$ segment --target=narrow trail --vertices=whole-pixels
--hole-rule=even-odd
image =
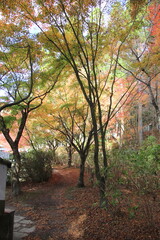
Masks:
[[[68,220],[68,210],[70,211],[72,209],[72,205],[65,205],[66,201],[71,201],[73,198],[72,191],[75,187],[77,183],[79,173],[79,169],[71,168],[66,168],[58,167],[53,170],[52,178],[46,183],[39,184],[35,184],[30,186],[25,186],[23,190],[24,192],[22,196],[14,202],[12,202],[17,214],[19,214],[34,222],[36,228],[34,232],[31,233],[26,237],[22,239],[27,240],[62,240],[75,239],[75,236],[77,229],[72,230],[72,224]],[[74,232],[72,235],[72,231]]]
[[[76,187],[79,174],[79,169],[73,168],[66,168],[57,166],[53,171],[52,177],[47,183],[27,184],[22,185],[23,194],[17,198],[9,197],[6,199],[8,204],[15,209],[15,214],[25,218],[23,219],[31,222],[31,228],[35,227],[32,232],[28,231],[28,235],[23,238],[13,239],[16,240],[130,240],[128,239],[137,240],[160,240],[160,216],[157,210],[160,207],[159,202],[159,197],[157,194],[157,201],[153,201],[152,197],[147,195],[152,211],[153,209],[154,225],[148,225],[148,218],[145,217],[144,206],[145,208],[144,202],[140,202],[135,192],[129,188],[125,188],[122,186],[121,190],[123,194],[123,197],[117,206],[111,207],[107,210],[98,207],[98,189],[96,186],[92,186],[86,173],[85,181],[86,187],[81,189]],[[131,218],[128,210],[128,206],[131,206],[131,199],[133,204],[139,203],[138,210],[135,212],[135,216]]]
[[[47,237],[45,232],[44,234],[42,228],[41,240],[42,238],[43,233],[44,235],[44,239],[50,238],[49,237],[54,240],[72,239],[72,236],[69,235],[70,224],[68,221],[66,211],[66,206],[64,206],[64,202],[66,199],[71,200],[72,200],[71,192],[74,187],[76,186],[79,173],[78,169],[69,168],[71,169],[65,168],[56,168],[53,170],[53,174],[45,190],[45,194],[41,196],[41,201],[40,199],[38,200],[38,204],[42,212],[42,207],[43,205],[43,210],[48,219],[48,226],[45,226],[47,230],[48,227],[47,235],[49,235]]]

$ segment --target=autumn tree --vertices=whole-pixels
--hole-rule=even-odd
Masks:
[[[59,52],[59,57],[64,58],[67,63],[72,67],[85,99],[89,107],[93,126],[94,150],[94,157],[95,171],[100,192],[100,205],[102,206],[106,204],[106,183],[108,167],[105,138],[108,124],[116,108],[120,107],[120,103],[127,94],[122,94],[113,106],[114,87],[118,77],[118,61],[123,45],[128,37],[134,26],[134,21],[131,21],[127,27],[125,21],[121,18],[117,20],[116,15],[112,15],[111,23],[107,29],[105,22],[105,18],[102,9],[103,9],[102,2],[90,1],[83,3],[74,2],[70,5],[66,2],[60,0],[56,2],[56,10],[54,4],[50,4],[46,1],[39,1],[39,6],[41,14],[37,18],[33,18],[28,12],[27,14],[28,18],[38,26],[42,32],[41,39],[44,43],[44,47],[48,49],[54,49]],[[49,24],[47,29],[42,28],[38,21],[45,15],[41,24]],[[105,96],[108,100],[106,106],[104,103]],[[123,10],[119,3],[119,6],[123,12]],[[129,91],[130,87],[129,85],[127,91]],[[119,29],[118,33],[115,32]]]
[[[94,149],[94,159],[95,171],[100,193],[100,206],[106,205],[106,182],[108,174],[108,164],[106,148],[106,132],[109,122],[124,103],[133,86],[133,82],[128,83],[119,96],[114,101],[115,89],[120,79],[125,78],[119,69],[123,63],[121,54],[124,50],[125,43],[128,44],[129,40],[132,36],[132,32],[136,32],[142,25],[137,16],[130,16],[127,8],[123,8],[119,2],[105,1],[96,1],[91,0],[87,1],[65,1],[59,0],[55,1],[29,1],[27,5],[26,2],[22,1],[13,7],[10,1],[7,2],[10,6],[10,13],[16,6],[19,11],[20,16],[38,27],[40,32],[38,40],[46,51],[53,54],[57,59],[66,65],[71,67],[78,82],[86,102],[89,107],[93,129]],[[109,23],[106,19],[106,15],[112,12]],[[9,9],[6,6],[6,11]]]
[[[118,19],[122,26],[117,26],[117,20],[115,16],[108,28],[106,28],[105,21],[102,10],[102,4],[95,1],[89,1],[85,3],[81,2],[74,2],[70,5],[66,2],[60,0],[56,2],[56,9],[53,3],[39,1],[40,14],[37,19],[32,17],[29,12],[26,13],[28,18],[38,26],[41,32],[40,40],[44,42],[44,47],[49,50],[53,49],[59,53],[58,56],[63,59],[72,67],[85,99],[89,107],[93,126],[94,146],[94,158],[95,170],[100,192],[100,205],[105,205],[106,201],[105,193],[106,191],[106,183],[108,167],[105,140],[107,126],[116,108],[120,107],[120,103],[127,94],[122,94],[113,107],[113,96],[115,84],[118,76],[118,61],[122,47],[135,25],[133,20],[127,27],[124,19]],[[106,106],[104,103],[104,97],[103,92],[108,100]],[[100,162],[100,151],[102,154],[102,166]],[[40,25],[38,21],[42,20],[42,15],[43,17],[42,25]],[[43,24],[48,24],[47,28],[43,28]],[[129,85],[127,91],[129,91],[131,85]],[[119,31],[116,35],[117,27]],[[113,25],[115,22],[114,31],[113,29]],[[103,169],[102,172],[101,165]]]
[[[31,132],[34,131],[35,125],[38,125],[38,136],[43,135],[47,142],[49,135],[54,136],[54,139],[64,146],[68,153],[68,166],[70,167],[72,160],[72,153],[76,151],[79,155],[80,159],[80,173],[78,183],[78,187],[84,187],[84,178],[85,164],[86,160],[92,140],[93,135],[89,109],[88,105],[84,104],[85,100],[80,90],[80,88],[74,76],[73,72],[69,71],[69,73],[61,75],[61,79],[58,83],[54,92],[54,100],[52,97],[52,93],[50,93],[45,101],[45,105],[43,105],[43,109],[38,109],[38,116],[32,116],[31,114],[30,120],[35,122],[34,127],[31,126]]]
[[[80,171],[79,178],[77,186],[80,187],[84,187],[84,178],[85,164],[92,141],[93,135],[93,131],[89,111],[88,105],[84,105],[84,100],[83,96],[79,93],[80,89],[79,88],[73,79],[72,80],[71,84],[66,87],[61,91],[59,88],[58,93],[58,102],[56,110],[51,114],[53,118],[50,122],[50,127],[55,130],[61,133],[65,138],[69,146],[71,145],[78,153],[80,157]],[[78,92],[74,89],[79,90]]]
[[[154,1],[150,5],[145,8],[146,10],[145,14],[142,10],[141,16],[137,17],[138,20],[141,21],[141,27],[133,34],[131,39],[126,42],[126,54],[124,50],[123,58],[126,59],[130,58],[130,61],[124,62],[123,63],[119,61],[119,66],[129,74],[135,78],[135,81],[139,81],[139,88],[147,90],[150,100],[155,111],[155,120],[153,124],[155,129],[159,129],[160,121],[160,117],[159,100],[159,82],[158,78],[159,78],[160,71],[159,64],[160,66],[159,58],[159,54],[157,42],[158,36],[157,32],[158,32],[159,7],[158,1]],[[135,16],[137,13],[135,10]]]
[[[0,53],[1,61],[0,80],[1,84],[1,91],[3,91],[3,95],[0,102],[0,130],[3,134],[6,140],[9,144],[12,150],[15,163],[14,180],[14,194],[19,194],[20,190],[19,181],[19,174],[21,166],[21,159],[19,149],[19,144],[29,113],[34,110],[38,108],[42,104],[44,99],[48,93],[52,90],[59,76],[60,72],[56,73],[53,77],[51,83],[45,81],[43,78],[45,76],[45,72],[43,70],[43,77],[39,70],[40,67],[38,59],[38,54],[40,54],[37,43],[36,46],[37,51],[34,53],[35,45],[23,25],[21,34],[18,32],[20,31],[19,26],[17,32],[17,26],[13,24],[6,23],[6,29],[1,36],[1,49]],[[42,90],[41,83],[43,80],[43,88]],[[4,27],[5,23],[1,26]],[[8,24],[10,29],[8,30]]]

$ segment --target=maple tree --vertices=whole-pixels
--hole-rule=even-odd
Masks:
[[[72,81],[65,89],[63,86],[63,90],[59,89],[57,92],[58,98],[56,98],[58,102],[58,106],[54,110],[53,108],[54,113],[52,113],[52,118],[50,121],[50,127],[58,132],[64,136],[68,144],[69,154],[69,167],[70,163],[72,147],[77,151],[80,157],[80,173],[78,183],[78,187],[84,187],[84,178],[85,164],[88,154],[90,146],[92,142],[93,132],[92,125],[90,121],[88,105],[84,105],[84,100],[82,95],[81,97],[79,92],[75,92],[75,86],[77,90],[78,88],[76,82],[71,77]],[[68,89],[70,90],[68,94]]]
[[[48,93],[52,90],[57,80],[60,73],[58,72],[57,77],[55,74],[55,80],[50,84],[46,84],[45,88],[43,80],[43,90],[40,86],[42,80],[42,76],[38,72],[36,64],[36,60],[38,51],[34,55],[34,45],[31,38],[27,36],[26,30],[23,34],[23,26],[22,29],[22,35],[20,35],[15,32],[16,26],[12,24],[8,26],[12,28],[12,36],[10,31],[5,31],[5,33],[1,35],[1,50],[0,54],[1,60],[1,68],[0,77],[1,87],[1,91],[3,91],[4,96],[1,97],[0,108],[0,129],[4,136],[6,140],[9,144],[13,152],[14,160],[16,165],[14,175],[15,179],[14,180],[15,184],[12,186],[16,186],[14,190],[14,194],[19,194],[20,189],[19,186],[19,174],[21,166],[20,156],[19,149],[19,144],[29,113],[34,110],[38,108],[42,104],[44,99]],[[38,45],[36,45],[37,51],[38,49]],[[4,23],[1,27],[4,28]],[[18,29],[19,34],[20,29]]]
[[[118,66],[117,62],[115,63],[119,57],[122,46],[129,34],[132,28],[132,24],[125,32],[121,32],[121,43],[118,44],[119,39],[116,39],[115,32],[113,30],[113,18],[108,29],[110,31],[110,41],[112,38],[113,44],[104,50],[103,49],[105,55],[105,50],[110,51],[110,59],[106,56],[106,61],[110,61],[107,67],[108,71],[106,75],[101,77],[99,73],[102,68],[102,61],[104,61],[104,55],[102,55],[101,49],[104,44],[100,45],[100,42],[103,41],[105,28],[102,22],[102,12],[99,11],[91,13],[91,21],[84,21],[84,24],[79,20],[80,13],[83,20],[84,20],[84,15],[79,8],[77,19],[70,19],[70,13],[63,2],[59,1],[59,9],[65,14],[60,17],[60,24],[54,15],[52,20],[59,32],[53,31],[53,28],[48,32],[43,33],[45,38],[46,38],[57,48],[74,70],[75,74],[85,98],[90,108],[90,109],[94,131],[94,141],[95,145],[94,160],[96,174],[100,188],[101,202],[101,206],[105,201],[105,180],[107,176],[107,158],[105,140],[105,136],[107,127],[112,115],[114,115],[114,110],[117,109],[113,107],[113,96],[114,88],[117,76],[117,70]],[[105,112],[103,109],[104,105],[102,103],[102,94],[106,88],[106,84],[108,84],[107,88],[110,89],[109,97],[106,95],[109,100],[108,110],[106,114],[107,118],[103,116]],[[103,168],[105,169],[101,175],[99,158],[100,146],[101,144],[103,159]],[[62,38],[59,46],[59,42],[52,42],[51,35],[57,39],[56,32]],[[77,20],[77,23],[82,24],[81,29],[82,27],[81,33],[77,32],[77,25],[73,22]],[[125,95],[124,93],[115,105],[116,108]],[[71,40],[73,38],[77,46],[73,46]],[[66,21],[68,24],[61,24]],[[99,19],[95,23],[95,18]],[[87,36],[91,40],[87,41]],[[112,74],[113,81],[110,80]],[[76,10],[74,17],[77,13]],[[42,3],[42,7],[45,7]],[[49,12],[52,9],[48,9]],[[88,30],[88,35],[86,33]],[[74,12],[75,8],[73,8]],[[114,21],[116,21],[115,17]]]
[[[70,118],[72,122],[72,128],[70,129],[66,123],[65,118],[62,117],[64,116],[59,115],[58,118],[61,124],[61,130],[59,130],[62,134],[66,136],[67,139],[73,147],[78,153],[80,157],[80,171],[79,178],[77,186],[80,187],[84,187],[84,180],[85,164],[89,151],[92,140],[93,130],[89,128],[89,124],[87,124],[88,115],[88,111],[86,111],[85,107],[80,108],[78,109],[75,105],[76,109],[74,110],[67,107],[66,111],[67,110],[69,114]],[[79,117],[78,118],[78,119],[75,118]]]
[[[141,6],[137,5],[137,1],[130,1],[134,14],[130,14],[130,10],[127,5],[123,6],[119,1],[115,2],[105,1],[78,1],[64,1],[60,0],[56,1],[24,1],[12,3],[13,2],[8,0],[6,5],[2,8],[9,20],[11,16],[18,24],[22,24],[21,19],[26,19],[26,26],[28,29],[32,26],[36,26],[39,30],[36,40],[43,49],[44,57],[46,64],[42,65],[42,70],[48,68],[43,78],[44,83],[48,81],[45,77],[49,78],[49,84],[52,80],[50,76],[57,69],[51,65],[56,66],[59,71],[63,66],[67,72],[72,71],[76,79],[83,94],[85,101],[89,108],[93,130],[94,148],[94,162],[96,175],[100,193],[100,206],[106,205],[106,182],[108,174],[108,164],[106,144],[106,133],[109,125],[114,116],[116,116],[133,91],[138,80],[146,85],[151,94],[152,88],[148,86],[158,73],[156,72],[154,76],[149,75],[148,70],[152,61],[152,57],[146,59],[146,53],[149,53],[148,48],[143,48],[146,41],[145,29],[149,27],[147,26],[145,16],[146,11],[143,9],[148,5],[147,1],[141,1]],[[128,74],[132,75],[131,82],[125,79]],[[125,83],[122,89],[120,87],[122,79]],[[110,19],[105,20],[108,13],[110,14]],[[61,127],[65,127],[61,117]],[[139,40],[139,33],[144,33]],[[71,119],[75,126],[73,114]],[[16,8],[18,13],[13,13]],[[55,62],[59,63],[57,66]]]
[[[64,145],[68,153],[68,166],[70,167],[72,163],[72,152],[76,150],[80,157],[80,173],[78,183],[79,188],[84,186],[84,176],[85,164],[88,153],[91,143],[93,133],[89,115],[89,110],[87,105],[84,105],[84,99],[81,93],[78,85],[74,78],[73,74],[70,73],[70,77],[65,81],[65,87],[64,84],[64,79],[60,81],[56,88],[54,92],[54,99],[52,99],[52,92],[48,97],[45,103],[45,107],[43,104],[43,110],[39,109],[39,113],[36,122],[38,121],[38,135],[43,134],[43,138],[48,139],[49,135],[52,136],[54,135],[54,139]],[[36,116],[32,115],[30,119],[34,121]],[[77,91],[75,93],[75,87]],[[41,125],[41,130],[39,129]],[[32,129],[36,127],[30,128]]]
[[[159,115],[160,113],[158,101],[158,89],[159,83],[158,79],[160,71],[159,66],[159,54],[157,50],[157,38],[158,34],[154,33],[156,28],[158,33],[158,24],[157,20],[159,15],[158,8],[159,4],[156,1],[146,8],[147,16],[143,11],[140,20],[143,26],[138,31],[133,34],[131,42],[127,42],[126,49],[126,56],[124,50],[124,59],[130,55],[130,62],[128,61],[126,63],[118,62],[121,67],[135,78],[135,80],[139,82],[139,86],[147,91],[149,96],[150,96],[151,102],[155,110],[155,120],[153,124],[156,129],[159,129],[159,119],[160,119]],[[154,7],[154,12],[153,10]]]
[[[27,89],[29,94],[27,99],[15,105],[5,108],[1,113],[11,134],[15,135],[20,125],[21,113],[30,101],[29,109],[38,106],[42,99],[43,104],[27,114],[27,130],[32,147],[38,150],[44,149],[49,152],[48,142],[54,153],[58,143],[66,145],[69,155],[69,165],[73,147],[82,155],[80,169],[68,168],[61,166],[54,166],[53,177],[46,183],[25,185],[23,198],[10,199],[21,213],[34,220],[36,225],[37,229],[26,238],[31,239],[64,239],[107,239],[152,239],[159,239],[159,218],[157,210],[159,206],[159,161],[160,149],[155,137],[151,137],[142,142],[148,133],[144,132],[145,127],[149,127],[154,118],[153,110],[154,102],[159,109],[159,31],[157,23],[159,16],[156,12],[159,8],[158,1],[137,0],[123,1],[108,1],[104,9],[104,2],[91,0],[83,1],[42,0],[28,1],[22,0],[21,2],[8,0],[3,7],[3,11],[9,19],[13,17],[19,25],[20,19],[26,20],[25,31],[35,24],[39,29],[37,35],[31,36],[25,35],[25,41],[12,46],[17,62],[11,60],[9,67],[6,71],[4,58],[1,67],[1,86],[12,94],[14,88],[17,92],[15,96],[24,96],[20,89]],[[84,185],[83,163],[88,160],[91,166],[95,165],[96,181],[93,189],[87,171],[85,175],[85,183],[87,187],[80,190],[74,187],[78,178],[80,186]],[[9,74],[8,69],[17,74],[17,66],[19,66],[18,71],[22,73],[27,72],[25,81],[16,82],[15,87],[8,81],[6,86],[4,81]],[[11,99],[4,97],[0,104],[12,104]],[[105,208],[98,208],[97,196],[100,192],[100,206]],[[29,92],[31,79],[33,75],[33,87],[31,93]],[[27,42],[31,43],[23,48],[16,48]],[[2,50],[1,53],[9,56],[11,52]],[[55,82],[54,92],[49,90]],[[49,91],[47,95],[43,98],[46,88]],[[109,12],[109,20],[105,18]],[[147,6],[151,1],[150,10]],[[90,155],[86,158],[89,150]],[[64,157],[63,163],[67,161]],[[18,64],[22,62],[26,64]]]
[[[19,4],[23,9],[22,15],[26,15],[28,19],[29,19],[38,26],[41,31],[40,41],[44,42],[44,47],[48,50],[54,49],[59,53],[59,57],[64,59],[72,68],[83,93],[85,99],[89,106],[90,110],[93,127],[94,143],[94,159],[96,176],[98,181],[100,192],[100,204],[101,206],[106,202],[105,191],[106,184],[105,183],[107,176],[107,167],[108,167],[106,150],[105,139],[106,130],[109,122],[112,109],[112,101],[118,63],[117,62],[120,52],[122,46],[128,36],[131,28],[121,35],[121,42],[119,45],[114,35],[114,30],[112,35],[115,46],[112,45],[113,48],[111,54],[110,62],[108,65],[108,71],[107,76],[101,78],[99,73],[103,66],[102,64],[104,60],[101,55],[106,28],[103,22],[103,17],[101,9],[101,4],[96,5],[96,2],[90,2],[78,4],[76,1],[69,6],[66,2],[60,0],[56,4],[56,10],[53,2],[51,4],[47,1],[39,1],[38,6],[40,14],[36,16],[31,13],[25,5]],[[107,114],[107,120],[103,121],[103,113],[101,99],[102,94],[106,88],[106,84],[110,79],[111,72],[113,79],[109,87],[111,92],[109,94],[109,104]],[[99,160],[100,144],[102,149],[103,163],[103,171],[102,173]],[[45,29],[42,25],[46,24]],[[26,13],[23,14],[25,8]],[[112,62],[116,60],[116,64]],[[114,54],[117,57],[114,59]]]

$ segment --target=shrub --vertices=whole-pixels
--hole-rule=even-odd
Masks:
[[[143,143],[141,147],[138,149],[127,149],[121,148],[123,149],[114,149],[110,152],[109,159],[109,164],[110,168],[109,168],[112,175],[115,175],[111,177],[115,182],[116,178],[117,180],[116,175],[120,178],[122,175],[126,179],[128,183],[132,183],[135,186],[143,191],[147,190],[147,188],[158,188],[158,178],[160,167],[160,146],[157,142],[156,138],[153,136],[149,136]]]
[[[155,175],[158,173],[160,165],[160,145],[156,142],[156,138],[153,136],[149,136],[143,143],[143,144],[139,150],[138,153],[137,157],[134,162],[135,168],[140,175],[144,174]]]
[[[150,136],[143,142],[142,146],[136,149],[131,148],[125,149],[126,148],[117,149],[113,149],[110,151],[109,160],[108,178],[107,187],[107,195],[109,202],[110,209],[112,210],[112,213],[117,214],[121,211],[119,207],[121,202],[127,206],[129,215],[132,219],[135,216],[137,208],[141,206],[142,208],[142,213],[145,219],[147,224],[154,226],[156,217],[154,213],[153,207],[157,198],[160,187],[160,146],[154,136]],[[124,185],[135,190],[140,197],[135,207],[133,204],[131,200],[128,195],[125,200],[122,189]]]
[[[52,174],[52,155],[50,152],[36,151],[32,150],[32,151],[25,153],[23,153],[21,154],[22,164],[23,173],[22,171],[22,177],[33,182],[39,182],[48,181]]]

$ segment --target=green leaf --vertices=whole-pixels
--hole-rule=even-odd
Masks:
[[[16,120],[16,117],[14,116],[6,116],[5,115],[4,120],[6,124],[7,128],[10,128]]]

